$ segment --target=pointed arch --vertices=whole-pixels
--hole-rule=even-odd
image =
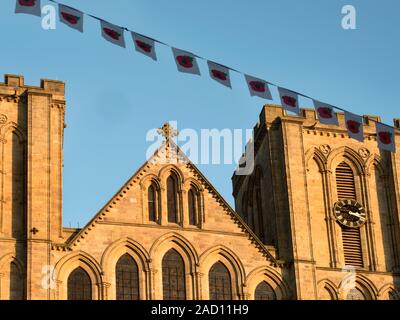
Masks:
[[[26,137],[23,130],[14,122],[11,122],[2,127],[1,138],[2,143],[0,145],[2,161],[0,170],[2,173],[0,187],[0,200],[2,203],[2,212],[0,212],[0,232],[4,233],[7,237],[17,239],[22,239],[25,234],[26,225],[25,204],[24,200],[26,192],[26,178],[25,174],[26,170]]]
[[[352,168],[355,175],[360,175],[365,173],[364,165],[363,160],[359,154],[353,149],[346,146],[342,146],[333,150],[329,155],[327,159],[327,169],[332,171],[336,168],[338,164],[344,161],[349,164]]]
[[[232,282],[231,275],[228,269],[223,262],[217,260],[212,266],[209,271],[208,275],[209,281],[209,298],[212,300],[232,300]]]
[[[325,171],[327,168],[327,160],[325,156],[321,151],[321,150],[316,147],[311,147],[313,148],[308,149],[306,153],[305,154],[305,160],[306,168],[308,168],[309,161],[312,159],[314,159],[318,165],[320,171]]]
[[[21,274],[25,273],[25,265],[16,257],[14,253],[9,253],[0,257],[0,274],[4,268],[9,264],[13,261],[16,265],[18,269]]]
[[[153,180],[152,182],[147,189],[147,217],[148,221],[153,222],[159,222],[160,220],[159,218],[161,210],[161,203],[160,190],[157,186],[157,185]]]
[[[370,174],[372,169],[375,167],[378,171],[381,176],[386,176],[386,171],[383,162],[382,158],[379,155],[375,154],[369,158],[366,162],[365,165],[367,174]]]
[[[166,250],[166,248],[178,246],[182,252],[182,249],[185,255],[190,259],[190,263],[196,266],[199,264],[199,258],[197,253],[195,249],[191,243],[183,236],[178,233],[174,232],[170,232],[162,236],[155,241],[150,250],[150,257],[153,261],[156,255]]]
[[[332,260],[332,234],[330,231],[330,220],[326,218],[329,216],[329,197],[330,189],[327,185],[326,173],[322,172],[321,167],[317,157],[310,157],[310,158],[307,164],[306,176],[308,204],[310,216],[310,230],[312,239],[318,239],[318,241],[313,241],[312,249],[314,258],[317,266],[329,267]]]
[[[201,280],[202,281],[203,295],[202,299],[209,299],[210,288],[209,287],[209,272],[213,265],[218,262],[222,262],[229,271],[231,279],[232,291],[232,299],[235,300],[243,298],[243,286],[245,282],[245,271],[244,267],[239,258],[233,251],[226,247],[221,245],[219,245],[209,249],[203,253],[200,257],[200,269],[202,274],[204,275]]]
[[[175,249],[171,247],[164,255],[162,259],[162,277],[163,299],[166,300],[186,300],[187,292],[186,294],[185,264],[184,260],[181,254]]]
[[[400,300],[400,292],[398,292],[395,288],[393,284],[385,284],[387,285],[383,285],[379,290],[378,295],[378,299],[381,300]]]
[[[196,226],[200,227],[201,223],[202,219],[201,220],[202,214],[202,199],[201,194],[199,190],[196,185],[192,184],[191,185],[187,193],[188,199],[188,219],[189,225]]]
[[[191,177],[189,177],[185,179],[183,185],[183,189],[187,191],[190,187],[194,186],[199,192],[203,192],[204,190],[204,188],[201,182]]]
[[[164,235],[155,241],[150,250],[150,256],[154,272],[154,282],[157,287],[158,288],[162,287],[163,279],[163,259],[166,253],[172,249],[174,249],[180,256],[183,260],[185,271],[185,281],[186,299],[190,300],[193,299],[198,299],[198,291],[197,287],[198,285],[195,276],[198,271],[199,259],[196,250],[188,240],[178,233],[172,232]],[[163,299],[163,293],[158,290],[152,289],[155,291],[155,295],[154,299]]]
[[[116,258],[129,250],[135,254],[142,265],[145,271],[149,271],[149,267],[148,263],[150,260],[150,255],[142,245],[131,238],[125,237],[114,242],[107,247],[102,256],[101,261],[101,267],[104,271],[105,274],[107,274],[110,267],[110,262],[112,266],[112,263]]]
[[[78,265],[68,276],[67,283],[67,288],[68,300],[92,300],[92,281],[88,273],[85,269]]]
[[[57,291],[56,295],[58,300],[66,300],[68,296],[68,287],[67,289],[69,275],[77,268],[81,268],[86,272],[90,279],[92,288],[92,299],[98,300],[103,298],[102,285],[102,271],[101,267],[97,261],[92,256],[85,252],[81,251],[77,251],[65,256],[57,262],[55,266],[54,273],[57,286]]]
[[[152,222],[161,223],[161,184],[158,176],[154,174],[148,174],[142,178],[139,184],[142,192],[142,199],[143,221],[148,222]]]
[[[27,139],[23,129],[16,123],[11,121],[1,128],[0,127],[2,138],[4,139],[6,135],[9,131],[11,131],[17,135],[20,141],[20,143],[26,143]]]
[[[179,189],[180,192],[181,188],[185,181],[185,178],[183,172],[176,166],[172,164],[170,164],[161,168],[158,174],[158,178],[161,183],[162,187],[166,187],[166,181],[168,176],[172,173],[174,173],[177,177],[178,179]]]
[[[319,281],[317,285],[318,291],[318,299],[321,300],[338,300],[338,298],[339,294],[338,289],[334,283],[330,280],[328,279],[324,279]],[[324,290],[328,295],[329,296],[324,295]]]
[[[273,290],[276,300],[285,300],[290,299],[290,291],[289,287],[282,277],[280,273],[275,269],[271,267],[266,266],[262,266],[255,269],[250,272],[247,276],[245,286],[248,296],[250,300],[254,300],[256,290],[259,284],[263,282],[267,283]]]
[[[116,263],[124,254],[128,254],[134,260],[138,267],[139,295],[140,299],[151,299],[150,274],[150,255],[143,246],[134,240],[128,237],[125,237],[109,245],[102,255],[101,262],[101,266],[104,271],[104,281],[110,284],[108,292],[108,299],[113,300],[117,298],[116,283]]]
[[[392,213],[393,211],[390,199],[390,183],[385,171],[384,164],[379,156],[376,155],[372,157],[367,165],[367,172],[366,181],[368,196],[368,209],[369,218],[375,223],[370,227],[372,227],[375,240],[374,250],[374,254],[376,258],[376,270],[386,272],[392,270],[395,257],[395,245],[393,236],[395,233],[393,229]]]
[[[362,293],[365,299],[368,300],[376,300],[378,292],[377,288],[376,287],[371,280],[370,280],[365,276],[360,274],[356,274],[355,277],[355,288]],[[348,294],[351,289],[348,284],[349,278],[345,277],[341,282],[339,286],[339,294],[341,298],[345,300]]]
[[[3,255],[0,259],[0,300],[20,300],[24,299],[25,293],[25,288],[24,281],[26,272],[24,263],[16,257],[14,253],[10,253]]]
[[[140,300],[140,295],[139,274],[138,265],[136,261],[128,252],[119,257],[115,267],[116,279],[115,283],[116,289],[116,300]]]

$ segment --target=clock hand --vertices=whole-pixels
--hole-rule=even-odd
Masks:
[[[349,214],[359,218],[361,218],[361,215],[360,214],[356,212],[348,211]]]

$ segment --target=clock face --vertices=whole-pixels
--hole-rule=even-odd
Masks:
[[[365,223],[366,219],[366,215],[364,207],[355,200],[339,200],[335,205],[334,209],[334,213],[338,222],[347,227],[356,228],[360,226]]]

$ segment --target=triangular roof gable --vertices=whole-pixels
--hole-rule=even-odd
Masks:
[[[103,207],[98,212],[84,227],[63,245],[54,246],[59,249],[70,250],[80,242],[95,226],[97,222],[103,220],[103,218],[113,206],[127,188],[140,181],[139,175],[141,171],[153,162],[158,160],[160,156],[165,154],[165,150],[171,149],[174,152],[169,152],[169,155],[173,155],[175,161],[178,157],[180,163],[185,163],[190,166],[203,181],[202,182],[208,187],[210,192],[215,195],[216,199],[231,216],[242,231],[246,233],[253,244],[255,244],[263,255],[276,266],[282,264],[282,262],[275,259],[261,241],[247,225],[239,215],[230,206],[215,188],[213,185],[190,160],[172,140],[167,139],[153,154],[133,175]]]

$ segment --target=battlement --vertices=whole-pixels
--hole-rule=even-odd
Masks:
[[[278,121],[286,121],[297,122],[306,128],[312,127],[313,129],[317,129],[337,131],[347,131],[345,125],[344,112],[336,112],[340,126],[320,124],[314,108],[302,108],[300,116],[288,114],[280,105],[268,104],[263,106],[262,112],[259,117],[259,121],[254,128],[254,136],[257,137],[258,131],[265,126],[269,127]],[[375,121],[381,121],[381,117],[374,115],[363,115],[364,121],[364,129],[365,133],[375,133]],[[400,129],[400,119],[394,119],[393,122],[396,128]]]
[[[6,74],[4,77],[4,81],[2,84],[0,81],[0,96],[19,95],[27,91],[32,92],[49,94],[53,95],[55,99],[60,100],[65,100],[65,83],[61,81],[45,79],[40,79],[40,86],[26,86],[24,82],[24,77],[20,75],[16,75]]]

